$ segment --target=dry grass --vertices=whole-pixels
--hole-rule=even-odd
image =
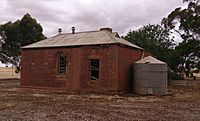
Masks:
[[[84,94],[67,94],[59,91],[55,92],[38,90],[24,89],[19,88],[19,81],[15,80],[0,81],[0,120],[16,120],[24,121],[31,120],[66,121],[113,121],[120,120],[130,121],[134,120],[139,121],[143,120],[172,121],[198,121],[200,118],[200,81],[197,81],[177,82],[176,85],[170,85],[169,90],[171,95],[158,97],[156,96],[132,96],[106,95]]]
[[[19,78],[20,76],[20,74],[19,73],[15,73],[15,67],[0,67],[0,79],[14,78]]]

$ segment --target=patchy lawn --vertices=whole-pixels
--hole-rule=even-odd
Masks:
[[[79,121],[81,120],[86,121],[90,120],[99,121],[107,121],[124,120],[128,121],[135,120],[158,120],[173,121],[177,120],[182,121],[194,121],[200,119],[200,81],[183,81],[175,83],[169,86],[170,96],[163,96],[159,97],[155,96],[130,96],[124,95],[120,96],[116,95],[106,95],[84,94],[66,94],[62,92],[56,91],[58,92],[35,90],[31,90],[18,88],[19,86],[19,80],[2,80],[0,83],[0,120],[14,120],[18,121],[37,120],[48,120],[53,121],[57,120],[70,121]]]

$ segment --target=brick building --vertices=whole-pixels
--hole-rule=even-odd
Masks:
[[[21,83],[21,87],[56,89],[63,89],[67,91],[79,91],[102,92],[109,92],[114,93],[127,91],[132,90],[132,66],[134,62],[142,58],[142,56],[145,56],[143,49],[119,37],[119,36],[116,32],[112,32],[112,29],[108,28],[102,28],[97,31],[79,32],[75,33],[74,30],[72,33],[60,34],[38,42],[22,47],[21,56],[22,56]]]

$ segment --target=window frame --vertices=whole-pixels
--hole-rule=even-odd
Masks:
[[[98,59],[90,59],[90,80],[93,81],[98,81],[100,78],[100,60]],[[98,65],[91,65],[95,63]],[[96,61],[98,62],[93,62]],[[93,74],[94,74],[94,75],[93,76]]]
[[[57,69],[59,69],[57,71],[58,75],[65,75],[67,70],[67,56],[66,55],[61,53],[62,54],[58,54],[57,61],[57,67],[58,65]],[[64,60],[63,61],[63,65],[61,62],[61,58],[62,56]],[[61,69],[62,69],[62,70],[61,71]]]

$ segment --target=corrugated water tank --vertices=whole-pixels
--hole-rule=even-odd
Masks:
[[[138,94],[145,95],[152,94],[159,95],[163,95],[167,94],[167,65],[166,63],[156,59],[150,56],[148,56],[136,62],[135,61],[134,68],[134,79],[133,88],[135,93]]]

